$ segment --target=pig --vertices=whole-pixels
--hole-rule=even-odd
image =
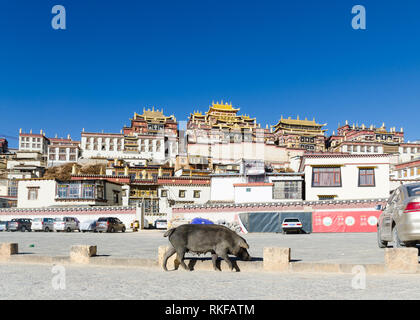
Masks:
[[[163,261],[163,270],[168,271],[166,266],[168,258],[177,252],[177,260],[185,270],[189,270],[184,261],[184,257],[185,253],[190,252],[198,254],[204,254],[208,252],[212,253],[212,261],[214,270],[221,271],[217,268],[216,263],[218,256],[224,259],[228,265],[231,271],[233,271],[233,266],[228,254],[234,255],[242,260],[249,261],[251,258],[247,250],[249,247],[246,240],[230,229],[221,225],[184,224],[175,228],[173,228],[164,233],[164,237],[168,237],[172,246],[165,254]]]

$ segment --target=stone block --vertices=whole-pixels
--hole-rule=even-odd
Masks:
[[[288,271],[291,253],[291,248],[271,247],[265,247],[263,253],[263,269],[266,271]]]
[[[385,248],[385,264],[386,270],[390,272],[401,273],[416,273],[418,265],[419,265],[418,250],[417,248]]]
[[[10,255],[14,255],[18,254],[18,244],[16,243],[1,243],[0,246],[0,257],[6,258],[12,256]]]
[[[89,263],[90,258],[96,255],[97,253],[97,246],[87,245],[75,245],[71,247],[70,252],[70,261],[76,263]]]

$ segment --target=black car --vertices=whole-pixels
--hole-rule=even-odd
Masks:
[[[23,232],[27,231],[31,231],[31,226],[32,224],[31,219],[26,219],[20,218],[18,219],[13,219],[9,222],[8,227],[8,231],[19,231]]]

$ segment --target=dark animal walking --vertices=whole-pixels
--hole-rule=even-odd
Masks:
[[[212,255],[213,268],[217,271],[219,270],[216,265],[216,261],[219,256],[225,260],[231,270],[233,270],[233,266],[228,254],[234,255],[243,260],[249,261],[251,258],[247,250],[249,246],[244,238],[240,237],[236,232],[222,225],[211,225],[185,224],[167,231],[163,237],[168,237],[172,247],[166,253],[163,260],[163,269],[167,271],[166,263],[169,257],[176,253],[178,262],[184,269],[189,270],[184,261],[184,257],[185,253],[190,252],[199,254],[203,254],[210,252]]]

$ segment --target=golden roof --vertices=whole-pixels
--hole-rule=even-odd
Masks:
[[[227,103],[227,101],[224,105],[222,100],[220,104],[219,102],[214,103],[214,101],[210,107],[210,109],[220,110],[225,111],[237,111],[241,110],[239,108],[237,109],[233,108],[232,104],[231,103]]]
[[[291,119],[291,117],[287,118],[289,119],[284,119],[281,115],[281,119],[278,122],[274,127],[277,127],[281,125],[282,124],[294,125],[309,126],[320,126],[318,127],[326,126],[326,124],[320,124],[316,123],[315,118],[311,121],[306,118],[303,120],[299,119],[299,115],[297,118],[298,119]]]
[[[158,109],[155,110],[153,106],[152,109],[147,109],[143,108],[143,114],[134,113],[134,119],[138,118],[136,117],[141,117],[151,119],[171,119],[175,120],[175,118],[173,115],[169,116],[165,116],[163,113],[163,109],[160,110]]]

